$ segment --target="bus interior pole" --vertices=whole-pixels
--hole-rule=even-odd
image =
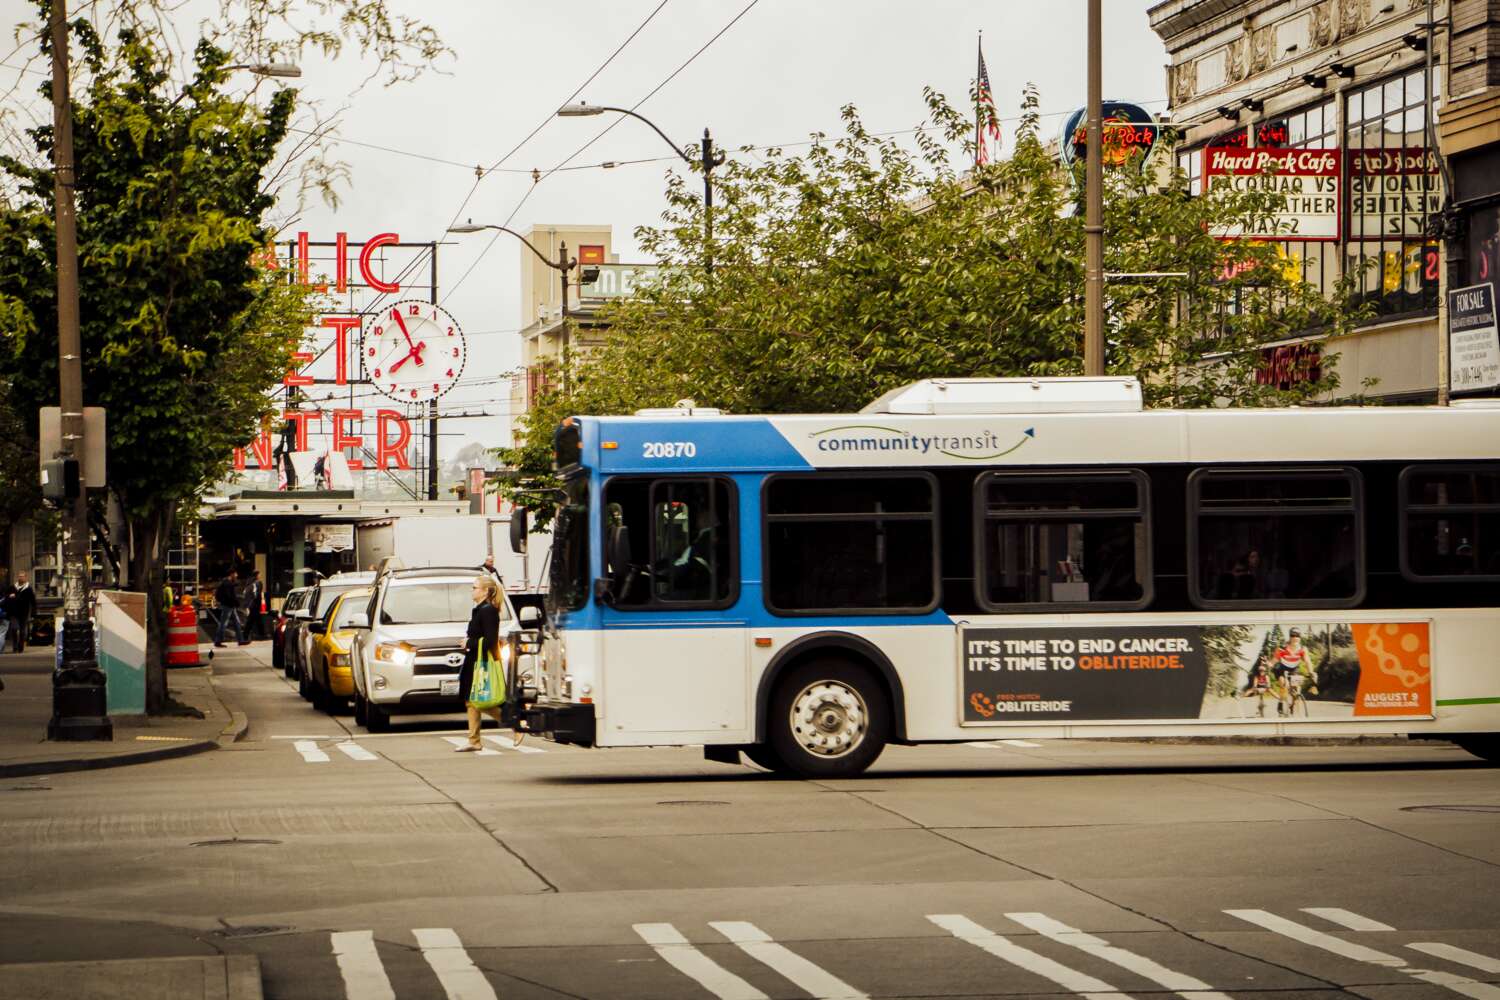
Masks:
[[[438,402],[436,398],[429,401],[428,439],[428,475],[427,492],[429,501],[436,501],[438,497]],[[430,247],[430,267],[429,296],[431,304],[438,305],[437,268],[437,259],[438,245],[435,240]]]
[[[1103,280],[1102,129],[1101,124],[1102,80],[1101,0],[1088,0],[1087,53],[1088,61],[1087,80],[1086,212],[1084,229],[1086,240],[1086,322],[1084,352],[1084,375],[1101,376],[1105,373],[1104,354]]]

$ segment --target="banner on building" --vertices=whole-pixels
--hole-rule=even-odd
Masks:
[[[313,523],[304,526],[305,540],[313,545],[316,552],[322,553],[339,552],[354,549],[354,526],[350,524],[335,524]]]
[[[1214,235],[1224,238],[1271,239],[1315,241],[1336,241],[1340,239],[1341,188],[1340,150],[1329,148],[1303,149],[1245,149],[1212,145],[1203,151],[1205,183],[1209,189],[1227,186],[1239,191],[1271,193],[1283,196],[1287,202],[1280,211],[1269,217],[1216,230]]]
[[[959,629],[963,725],[1125,721],[1189,721],[1242,722],[1432,717],[1429,622],[1357,623],[1327,620],[1296,623],[1187,626],[1051,627],[964,627]]]
[[[1449,354],[1449,391],[1455,394],[1489,390],[1500,387],[1500,326],[1497,322],[1495,286],[1491,282],[1448,291]]]
[[[1347,181],[1349,196],[1348,238],[1352,240],[1419,240],[1425,237],[1428,217],[1442,212],[1442,196],[1437,155],[1424,146],[1386,149],[1351,149],[1347,151]]]

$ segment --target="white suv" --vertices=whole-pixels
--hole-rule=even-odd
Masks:
[[[462,710],[465,696],[458,689],[458,678],[464,656],[467,629],[473,607],[471,589],[474,578],[484,570],[454,567],[433,567],[417,569],[387,569],[377,578],[369,606],[369,628],[357,631],[352,647],[355,721],[373,732],[387,731],[392,713],[439,713]],[[512,635],[521,629],[508,596],[501,611],[500,634],[502,646],[509,646]]]

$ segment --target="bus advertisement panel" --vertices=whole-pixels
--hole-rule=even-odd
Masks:
[[[1110,720],[1237,721],[1304,719],[1432,718],[1429,622],[1318,622],[1289,624],[1240,623],[1193,626],[1045,627],[965,627],[961,628],[962,718],[964,725]]]

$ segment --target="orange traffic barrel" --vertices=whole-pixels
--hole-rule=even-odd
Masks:
[[[184,602],[184,606],[170,608],[168,612],[166,662],[167,666],[198,666],[201,662],[198,645],[197,615],[195,610]]]

